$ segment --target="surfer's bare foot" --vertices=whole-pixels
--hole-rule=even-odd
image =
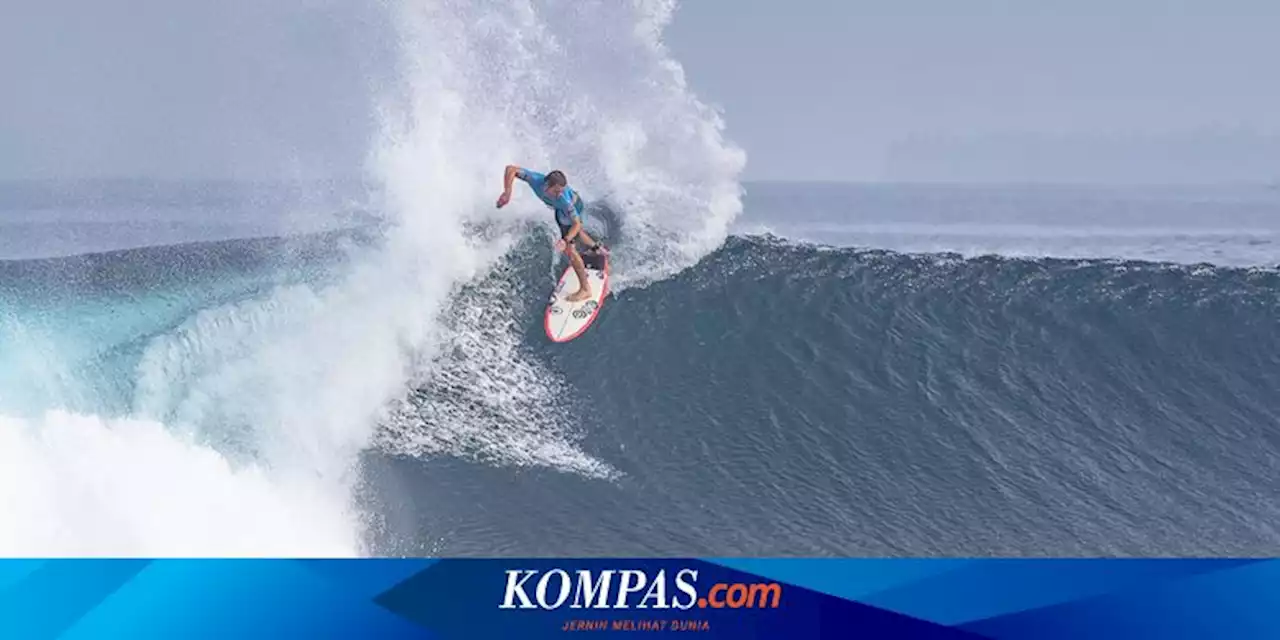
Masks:
[[[588,289],[580,289],[566,297],[567,302],[577,302],[585,300],[592,297],[592,292]]]

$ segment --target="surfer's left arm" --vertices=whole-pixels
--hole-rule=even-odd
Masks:
[[[567,246],[572,243],[581,231],[583,226],[581,218],[574,214],[573,219],[573,223],[568,231],[564,236],[563,240]]]
[[[572,197],[566,197],[567,194],[562,194],[561,201],[565,208],[565,212],[572,218],[573,222],[571,227],[565,238],[566,243],[572,242],[582,230],[583,225],[581,216],[578,210],[580,198],[576,191],[572,193]]]
[[[564,252],[567,254],[569,249],[573,244],[574,240],[582,230],[582,222],[580,217],[575,214],[570,214],[573,218],[573,223],[565,233],[563,237],[556,241],[555,248],[557,252]]]

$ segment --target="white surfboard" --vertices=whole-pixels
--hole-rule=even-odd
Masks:
[[[593,297],[577,302],[569,302],[565,298],[578,290],[578,278],[571,265],[567,267],[550,297],[545,314],[545,327],[547,336],[554,342],[568,342],[583,334],[596,318],[608,292],[609,267],[607,253],[600,256],[584,256],[587,276],[589,280]]]

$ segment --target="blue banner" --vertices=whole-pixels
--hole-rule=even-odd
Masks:
[[[572,637],[584,635],[671,634],[702,638],[1092,638],[1255,638],[1280,636],[1280,564],[1272,560],[1229,559],[1033,560],[643,559],[209,560],[16,560],[0,562],[0,637],[4,639],[87,638],[421,638],[456,639]]]

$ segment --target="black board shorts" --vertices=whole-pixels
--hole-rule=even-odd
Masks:
[[[604,269],[605,261],[605,256],[599,252],[595,250],[596,247],[590,247],[581,252],[585,267],[589,269]],[[565,225],[557,218],[555,221],[560,231],[562,239],[565,239],[572,228],[572,223]],[[597,248],[602,245],[597,244]],[[582,238],[579,234],[578,238]],[[582,212],[579,212],[580,217]]]
[[[561,238],[565,239],[572,228],[572,224],[568,225],[562,224],[557,218],[556,223],[559,228],[561,234]]]

